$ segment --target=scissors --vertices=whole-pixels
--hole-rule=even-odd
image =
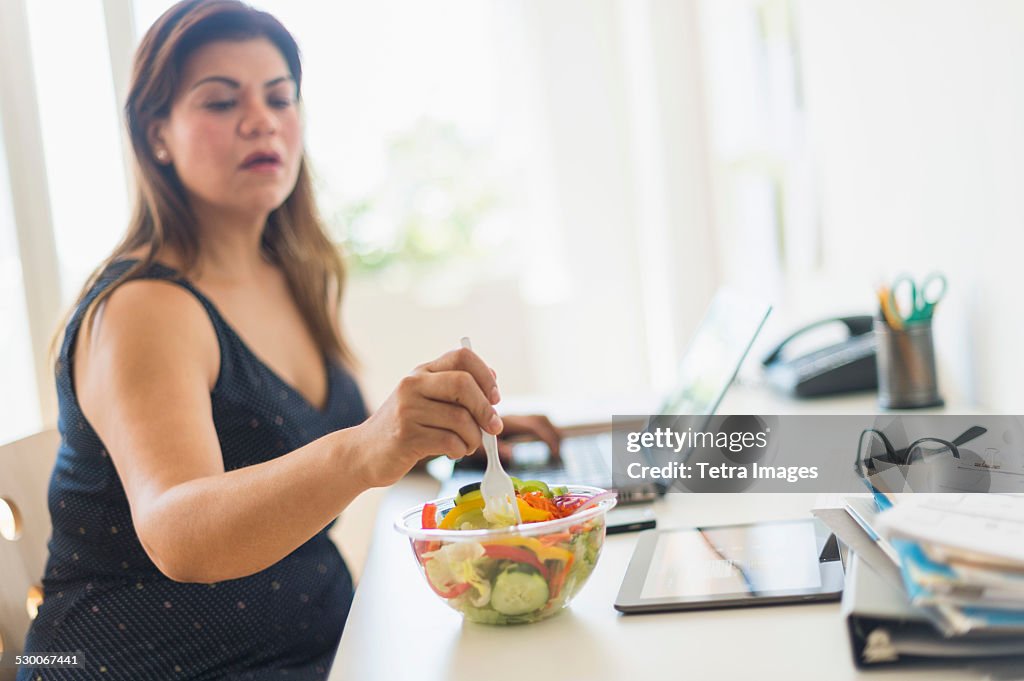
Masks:
[[[896,278],[889,290],[888,301],[889,310],[905,324],[910,324],[930,321],[933,315],[935,305],[939,303],[945,295],[947,287],[946,277],[940,273],[932,273],[925,277],[918,285],[910,275],[903,275]],[[902,309],[898,302],[901,299],[909,300],[910,305],[909,309]]]

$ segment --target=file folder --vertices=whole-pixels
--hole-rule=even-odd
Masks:
[[[994,658],[1018,658],[1024,664],[1024,635],[1005,636],[978,632],[956,637],[945,637],[933,624],[927,612],[909,605],[906,593],[898,586],[878,573],[872,566],[852,552],[840,611],[846,619],[855,666],[862,668],[884,665],[963,662],[973,662]]]

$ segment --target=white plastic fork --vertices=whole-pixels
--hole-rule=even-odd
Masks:
[[[487,521],[496,524],[508,524],[510,518],[516,526],[522,522],[512,480],[504,470],[500,462],[496,436],[481,428],[483,443],[487,456],[487,465],[480,487],[481,495],[484,501],[483,515]],[[462,347],[472,349],[471,340],[464,336],[461,340]]]

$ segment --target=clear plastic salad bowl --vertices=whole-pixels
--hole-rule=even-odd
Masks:
[[[598,487],[568,486],[569,493],[603,497],[597,503],[562,518],[495,529],[456,530],[452,529],[423,529],[422,522],[423,507],[434,503],[439,517],[454,507],[455,497],[447,497],[416,506],[402,513],[395,522],[395,529],[409,537],[415,557],[428,586],[451,607],[470,621],[487,624],[515,624],[535,622],[555,614],[567,605],[583,586],[594,569],[604,542],[607,512],[616,505],[616,498]]]

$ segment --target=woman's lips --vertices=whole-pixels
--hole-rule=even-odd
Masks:
[[[256,152],[246,157],[241,164],[240,168],[244,170],[250,170],[258,172],[272,172],[280,168],[282,164],[280,157],[275,153],[271,152]]]
[[[241,166],[243,170],[258,172],[274,172],[281,168],[282,164],[279,160],[269,159],[261,159],[246,163]]]

